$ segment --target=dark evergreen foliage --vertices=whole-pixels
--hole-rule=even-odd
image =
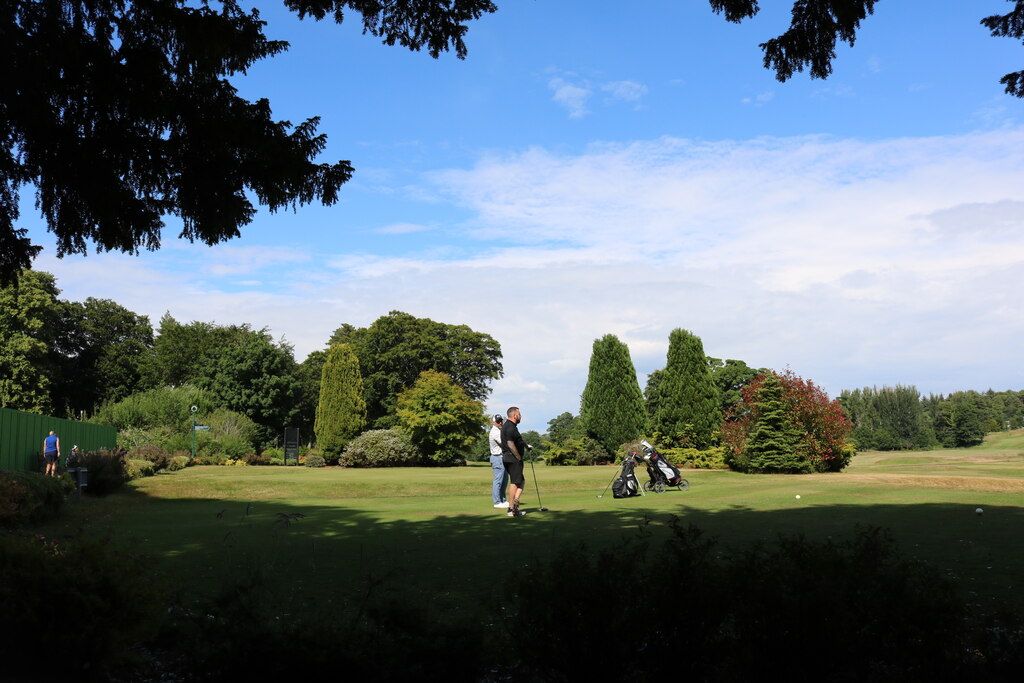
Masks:
[[[980,22],[990,30],[992,35],[996,37],[1008,37],[1018,39],[1024,38],[1024,0],[1008,0],[1014,3],[1014,7],[1012,11],[1004,15],[993,15],[985,18]],[[1024,71],[1017,71],[1005,75],[1000,81],[1004,86],[1007,93],[1017,97],[1024,97]]]
[[[744,455],[750,471],[769,473],[794,473],[810,471],[808,463],[796,453],[798,435],[790,420],[783,399],[783,390],[782,385],[775,373],[767,373],[763,382],[757,392],[757,406],[759,410],[759,416],[752,430]]]
[[[615,452],[620,445],[636,438],[647,431],[648,423],[644,402],[637,379],[636,372],[630,357],[628,347],[613,335],[609,334],[594,341],[587,382],[581,398],[580,418],[584,431],[596,440],[609,452]]]
[[[212,245],[234,237],[256,214],[252,199],[274,211],[318,201],[331,206],[354,170],[348,161],[317,164],[314,160],[326,146],[326,137],[316,132],[319,119],[313,116],[296,125],[272,119],[269,101],[241,99],[229,80],[258,61],[286,50],[287,42],[267,40],[258,10],[245,11],[236,0],[195,3],[184,0],[7,0],[0,4],[0,59],[5,75],[0,88],[0,278],[8,282],[40,251],[17,226],[20,187],[34,184],[38,208],[58,242],[58,254],[86,253],[90,241],[99,250],[139,251],[159,248],[165,215],[181,219],[181,237]],[[433,57],[450,48],[465,56],[465,23],[497,8],[488,0],[289,0],[285,3],[301,15],[321,18],[329,12],[340,22],[345,8],[361,13],[365,32],[415,50],[425,46]]]
[[[855,425],[853,436],[858,448],[879,450],[922,449],[937,445],[934,429],[926,414],[916,387],[898,385],[879,389],[874,387],[842,392],[840,397],[844,410]]]
[[[686,330],[676,329],[670,335],[667,361],[663,376],[657,384],[656,397],[658,404],[652,423],[653,430],[667,440],[685,446],[703,449],[714,445],[722,419],[718,390],[713,381],[700,338]]]
[[[350,440],[359,435],[366,426],[366,405],[363,396],[363,386],[358,359],[348,344],[337,344],[328,349],[321,376],[321,385],[316,413],[315,430],[318,448],[336,460]]]

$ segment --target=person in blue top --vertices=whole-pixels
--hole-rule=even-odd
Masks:
[[[60,442],[54,431],[50,431],[48,436],[44,438],[43,445],[43,452],[45,464],[45,474],[48,476],[57,476],[57,464],[59,460],[60,452]]]

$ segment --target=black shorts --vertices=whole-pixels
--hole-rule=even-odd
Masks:
[[[44,454],[44,459],[46,463],[56,463],[58,460],[58,451],[45,451]]]
[[[519,488],[523,488],[525,483],[523,471],[523,462],[519,460],[511,460],[505,459],[504,464],[506,471],[508,474],[510,483]]]

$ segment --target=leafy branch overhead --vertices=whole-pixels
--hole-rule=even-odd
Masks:
[[[266,38],[260,13],[236,0],[6,0],[0,4],[0,60],[5,75],[0,85],[0,284],[14,280],[42,250],[18,224],[22,188],[33,187],[38,211],[56,239],[58,256],[87,253],[88,248],[136,253],[160,248],[167,217],[181,221],[181,238],[213,245],[238,236],[262,205],[273,211],[318,202],[331,206],[355,170],[349,161],[317,162],[327,143],[315,115],[297,123],[274,119],[268,99],[243,99],[229,80],[260,60],[282,53],[289,44]],[[342,20],[351,12],[359,16],[364,33],[435,58],[448,51],[465,58],[468,23],[498,10],[492,0],[282,0],[299,18]],[[853,45],[862,21],[872,14],[877,0],[794,0],[790,29],[762,44],[765,64],[782,82],[807,68],[814,79],[830,76],[838,41]],[[1011,12],[981,20],[995,37],[1024,38],[1024,0],[1008,0],[1015,5]],[[759,0],[708,0],[712,10],[738,23],[759,13]],[[1008,94],[1024,97],[1024,70],[1002,77]]]
[[[181,237],[212,245],[234,237],[257,214],[251,198],[273,211],[318,201],[331,206],[354,171],[349,161],[315,162],[327,143],[315,116],[297,124],[273,119],[268,100],[246,101],[227,80],[258,61],[286,51],[288,43],[267,39],[258,10],[244,10],[236,0],[197,4],[178,0],[9,0],[0,6],[0,57],[6,73],[0,91],[0,280],[9,281],[41,251],[18,226],[20,189],[28,184],[35,187],[37,207],[56,238],[58,255],[87,252],[90,241],[97,250],[130,252],[159,249],[166,216],[181,219]],[[465,56],[465,22],[496,9],[492,2],[479,0],[289,0],[286,4],[301,15],[321,18],[329,12],[340,22],[344,8],[361,14],[365,32],[416,51],[424,46],[433,57],[448,49]]]

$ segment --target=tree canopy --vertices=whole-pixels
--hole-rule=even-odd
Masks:
[[[613,452],[621,445],[644,434],[648,427],[646,409],[628,347],[615,336],[610,334],[594,341],[587,383],[581,397],[580,419],[587,434],[596,440],[609,452]]]
[[[184,0],[8,0],[0,5],[0,60],[6,73],[0,91],[0,280],[11,281],[41,251],[16,224],[21,186],[35,186],[37,207],[57,240],[58,255],[87,252],[90,241],[100,251],[115,250],[132,253],[159,248],[165,216],[181,219],[181,237],[212,245],[234,237],[256,214],[252,199],[274,211],[318,201],[331,206],[354,169],[348,161],[316,163],[326,144],[315,115],[296,125],[273,119],[269,100],[247,101],[228,81],[256,62],[287,50],[287,42],[268,40],[258,10],[245,10],[237,0],[195,3]],[[488,0],[284,0],[301,17],[344,19],[346,9],[361,14],[364,32],[416,51],[424,47],[434,57],[451,48],[464,58],[466,23],[497,8]]]
[[[415,383],[423,371],[432,370],[445,373],[475,401],[484,401],[490,393],[489,382],[503,375],[500,344],[488,334],[477,332],[465,325],[452,325],[414,316],[400,311],[394,311],[375,320],[368,328],[356,328],[348,324],[340,326],[331,337],[329,344],[350,343],[359,360],[364,384],[368,422],[379,428],[395,426],[396,397]]]
[[[318,446],[323,452],[337,458],[350,440],[362,433],[366,423],[366,409],[358,360],[348,344],[336,344],[327,351],[322,371],[321,387],[316,412],[315,430]]]
[[[473,399],[445,373],[432,370],[423,371],[414,384],[397,397],[397,414],[400,428],[408,434],[413,442],[421,451],[430,465],[464,465],[463,450],[474,442],[488,421],[484,415],[484,405]]]
[[[667,442],[700,449],[708,448],[714,444],[722,419],[718,389],[714,383],[701,339],[689,331],[677,328],[670,333],[666,366],[655,382],[648,381],[648,400],[653,400],[657,407],[651,420],[652,429]]]
[[[57,242],[58,255],[86,253],[89,247],[135,253],[159,248],[166,216],[181,220],[180,237],[213,245],[237,236],[257,213],[253,201],[274,211],[318,201],[331,206],[354,171],[349,161],[316,162],[327,143],[314,115],[297,124],[272,118],[270,101],[240,98],[230,80],[257,62],[287,50],[287,42],[267,39],[259,12],[235,0],[7,0],[0,4],[0,61],[6,69],[0,90],[0,281],[9,282],[41,251],[18,225],[20,192],[24,186],[34,186],[37,206]],[[435,57],[450,50],[465,58],[467,24],[498,9],[492,0],[283,0],[301,18],[344,20],[352,11],[361,17],[363,33]],[[808,67],[813,78],[830,76],[838,41],[853,45],[862,21],[872,14],[876,0],[794,0],[790,28],[761,44],[764,63],[782,82]],[[1012,11],[980,20],[994,37],[1024,38],[1024,0],[1012,0]],[[736,23],[757,15],[760,0],[708,0],[713,11]],[[1024,70],[1002,77],[1008,93],[1024,98]]]

